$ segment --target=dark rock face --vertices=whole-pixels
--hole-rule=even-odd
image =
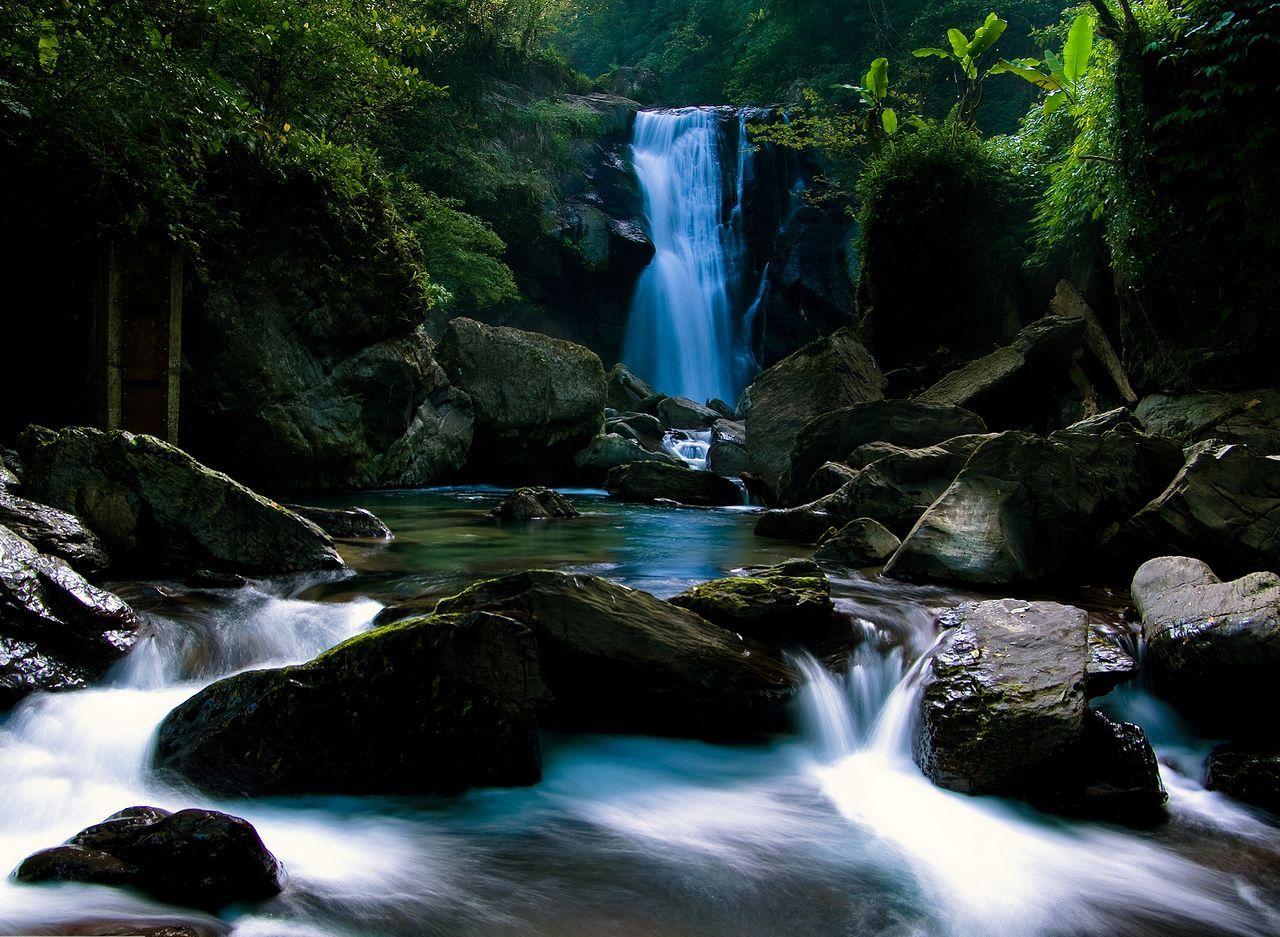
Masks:
[[[580,513],[567,498],[552,489],[541,487],[525,488],[517,489],[506,495],[500,505],[489,512],[489,516],[503,521],[512,522],[549,519],[559,519],[579,517]]]
[[[31,426],[20,439],[27,465],[26,489],[35,498],[76,515],[103,540],[116,568],[144,572],[206,568],[252,574],[268,574],[344,567],[330,540],[318,527],[225,476],[202,465],[182,450],[149,436],[79,427],[55,431]]]
[[[668,500],[691,506],[722,506],[742,504],[742,490],[731,480],[711,472],[701,472],[660,462],[638,462],[612,469],[606,477],[605,486],[611,496],[619,500],[640,503],[661,500]]]
[[[1210,439],[1247,445],[1258,455],[1280,454],[1280,389],[1266,388],[1242,393],[1206,393],[1175,396],[1156,394],[1144,398],[1135,409],[1135,415],[1149,434],[1173,437],[1184,446]]]
[[[1121,644],[1115,635],[1106,633],[1101,628],[1091,626],[1088,640],[1089,656],[1086,685],[1087,695],[1091,699],[1106,695],[1112,690],[1135,677],[1140,670],[1138,662]]]
[[[901,544],[900,539],[878,522],[870,518],[858,518],[843,526],[836,534],[822,542],[814,556],[815,560],[853,568],[876,565],[884,562],[895,553]]]
[[[554,700],[547,716],[551,725],[588,731],[639,732],[718,739],[752,738],[785,724],[785,710],[797,684],[797,677],[776,651],[710,623],[695,614],[646,594],[594,577],[547,571],[530,571],[480,583],[438,604],[440,614],[484,609],[528,621],[536,631],[544,676]]]
[[[882,400],[844,408],[820,415],[806,424],[796,438],[782,492],[787,497],[799,494],[823,462],[845,462],[856,449],[870,443],[883,442],[909,449],[928,447],[957,436],[985,433],[987,428],[981,418],[959,407],[898,400]]]
[[[711,427],[717,420],[722,419],[721,414],[688,398],[680,397],[667,397],[658,405],[658,417],[668,428],[688,430],[704,430]]]
[[[293,793],[451,793],[475,786],[529,785],[540,778],[540,758],[536,728],[537,715],[547,701],[533,633],[521,623],[495,614],[477,613],[411,619],[352,638],[303,665],[242,673],[212,684],[170,712],[159,728],[153,764],[161,775],[218,795],[253,796]]]
[[[834,493],[856,478],[858,471],[842,463],[825,462],[812,473],[798,500],[805,504],[811,503]]]
[[[626,438],[621,435],[611,433],[596,436],[588,446],[575,456],[575,463],[579,476],[583,481],[593,484],[599,484],[616,468],[642,462],[658,463],[684,469],[685,465],[679,458],[666,451],[652,451],[635,440]]]
[[[795,541],[799,543],[815,544],[824,534],[843,525],[840,514],[835,510],[835,496],[831,495],[808,504],[793,508],[767,510],[759,516],[755,529],[756,536]]]
[[[646,413],[625,412],[614,418],[606,421],[606,433],[620,435],[638,442],[646,449],[654,452],[661,451],[666,429],[657,417]]]
[[[602,430],[606,391],[605,373],[597,355],[584,347],[536,333],[507,328],[495,328],[467,319],[454,319],[449,324],[437,350],[439,359],[453,382],[471,397],[476,421],[475,438],[468,466],[472,474],[550,481],[572,479],[574,456]]]
[[[1053,316],[1047,316],[1022,329],[1011,343],[952,372],[915,398],[917,402],[962,407],[980,415],[989,425],[999,428],[1041,427],[1057,411],[1052,376],[1064,377],[1070,361],[1083,345],[1086,324],[1083,319]]]
[[[761,374],[747,391],[744,400],[748,449],[756,471],[775,492],[780,489],[800,432],[810,420],[830,411],[883,398],[884,378],[875,362],[850,329],[844,328],[828,337],[814,341]]]
[[[1164,486],[1180,454],[1168,444],[1123,428],[1100,435],[1062,432],[1046,438],[1017,430],[999,434],[976,449],[950,487],[925,512],[886,568],[886,574],[900,578],[978,584],[1030,583],[1070,575],[1095,563],[1104,531],[1116,518],[1127,515]]]
[[[746,576],[721,579],[699,584],[672,598],[670,602],[728,630],[776,645],[815,645],[831,639],[838,630],[827,577],[816,564],[798,561],[787,564],[750,571]]]
[[[1260,569],[1280,570],[1280,459],[1260,456],[1246,446],[1205,444],[1198,447],[1168,487],[1124,524],[1112,542],[1117,553],[1136,562],[1164,554],[1183,554],[1203,559],[1226,574],[1233,575]]]
[[[753,464],[747,448],[745,427],[742,423],[727,419],[720,419],[713,424],[711,442],[708,453],[708,467],[715,473],[729,477],[740,477],[753,471]]]
[[[61,559],[41,554],[29,543],[6,528],[0,526],[0,706],[8,707],[32,690],[58,690],[78,687],[99,676],[130,649],[142,622],[135,612],[117,596],[91,585]]]
[[[110,566],[110,560],[100,539],[74,515],[16,495],[0,487],[0,523],[45,553],[61,558],[83,575],[94,576],[103,573]]]
[[[348,539],[375,539],[388,540],[394,538],[391,530],[378,517],[368,510],[356,507],[340,508],[324,508],[302,505],[290,504],[284,506],[296,514],[310,521],[332,537]]]
[[[1231,582],[1221,582],[1204,562],[1187,557],[1161,557],[1145,562],[1135,575],[1132,585],[1133,601],[1142,618],[1143,633],[1147,644],[1146,666],[1154,689],[1210,730],[1235,736],[1274,731],[1252,714],[1267,712],[1273,703],[1272,682],[1280,664],[1280,578],[1272,573],[1253,573]]]
[[[1241,801],[1280,815],[1280,747],[1256,747],[1228,745],[1217,748],[1208,759],[1205,787],[1219,791]]]
[[[623,364],[615,364],[607,375],[606,400],[607,406],[621,413],[635,411],[641,401],[653,395],[653,388]]]
[[[1165,802],[1153,751],[1140,727],[1112,721],[1086,709],[1088,623],[1084,611],[1054,603],[1003,599],[961,606],[952,613],[953,630],[945,637],[928,669],[914,742],[915,759],[927,776],[940,786],[967,793],[1018,797],[1048,809],[1141,819]]]
[[[132,807],[114,814],[103,822],[80,832],[63,846],[47,849],[26,858],[16,871],[16,878],[23,882],[75,882],[130,887],[170,902],[213,912],[231,903],[260,901],[281,892],[282,868],[247,821],[218,811],[190,809],[174,813],[151,807]]]

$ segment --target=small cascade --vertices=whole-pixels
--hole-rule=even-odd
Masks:
[[[664,450],[681,459],[691,468],[698,471],[706,471],[708,467],[708,458],[713,434],[710,430],[700,431],[672,430],[667,432],[662,443]]]

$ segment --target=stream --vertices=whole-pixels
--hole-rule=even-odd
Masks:
[[[0,933],[58,933],[78,923],[184,921],[254,935],[657,937],[868,935],[879,937],[1033,937],[1037,935],[1274,935],[1280,932],[1280,838],[1267,818],[1199,787],[1197,762],[1209,748],[1141,688],[1121,688],[1104,701],[1107,709],[1145,725],[1162,759],[1170,821],[1150,831],[1058,819],[1010,802],[952,794],[929,785],[910,760],[911,712],[936,631],[936,610],[956,602],[954,593],[856,576],[832,579],[839,609],[849,623],[849,652],[832,670],[804,655],[793,659],[808,681],[795,712],[796,733],[762,746],[722,746],[670,739],[546,735],[543,782],[531,788],[475,791],[456,798],[285,798],[224,802],[158,785],[145,769],[153,729],[171,708],[220,675],[304,659],[364,629],[383,605],[421,593],[447,595],[476,578],[535,567],[579,570],[669,597],[692,583],[796,554],[796,547],[755,538],[751,509],[696,510],[619,504],[587,490],[569,493],[586,515],[574,521],[503,527],[482,517],[502,496],[496,488],[366,493],[349,499],[378,513],[398,535],[394,542],[343,546],[352,574],[255,583],[241,590],[191,590],[172,583],[115,584],[149,618],[149,632],[102,687],[28,698],[0,724],[0,862],[5,868],[128,805],[211,806],[248,818],[289,872],[285,893],[258,906],[229,909],[220,922],[113,888],[0,884]]]

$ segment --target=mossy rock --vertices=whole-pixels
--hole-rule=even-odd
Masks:
[[[720,626],[747,636],[780,645],[815,645],[829,641],[839,632],[827,578],[816,565],[808,564],[800,568],[781,566],[752,571],[747,576],[718,579],[695,586],[672,598],[670,603],[687,609]]]

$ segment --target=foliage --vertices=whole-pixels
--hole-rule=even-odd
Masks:
[[[992,51],[1007,29],[1008,23],[994,13],[990,13],[971,38],[954,26],[946,31],[950,48],[924,47],[916,49],[913,54],[918,58],[936,57],[951,63],[955,69],[955,78],[959,91],[956,113],[957,119],[962,123],[970,126],[974,124],[984,81],[996,68],[985,66],[987,53]]]
[[[1051,114],[1066,104],[1075,109],[1079,105],[1083,81],[1087,74],[1094,41],[1094,19],[1090,13],[1080,13],[1072,23],[1060,58],[1049,50],[1044,52],[1044,59],[1023,58],[1012,61],[1001,59],[992,70],[993,73],[1006,73],[1016,75],[1047,92],[1043,107],[1046,114]]]

